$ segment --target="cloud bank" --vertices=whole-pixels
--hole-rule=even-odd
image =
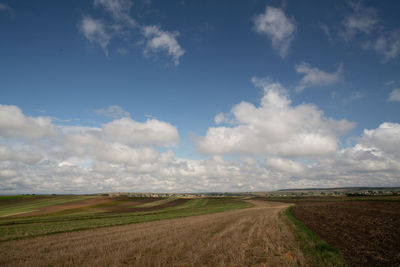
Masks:
[[[209,127],[205,135],[194,139],[195,146],[204,155],[204,159],[182,158],[174,154],[174,148],[179,145],[180,136],[177,127],[165,121],[151,118],[142,122],[135,120],[125,113],[98,127],[75,125],[57,125],[50,117],[36,116],[27,116],[18,106],[0,105],[0,193],[81,193],[117,191],[146,192],[260,191],[287,188],[357,186],[397,186],[400,178],[400,124],[392,122],[383,122],[374,129],[365,129],[352,145],[344,146],[340,140],[356,124],[345,119],[328,118],[322,110],[313,104],[305,103],[294,105],[285,86],[268,78],[255,78],[251,81],[264,92],[258,104],[243,101],[233,106],[230,112],[217,114],[216,121],[218,125]],[[119,106],[103,110],[124,111]]]

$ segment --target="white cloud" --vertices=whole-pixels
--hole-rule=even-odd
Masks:
[[[103,23],[101,20],[96,20],[90,17],[90,16],[86,16],[79,22],[78,27],[81,32],[90,42],[97,43],[104,51],[107,56],[108,56],[108,50],[107,48],[109,43],[111,39],[111,35],[107,32]]]
[[[215,116],[214,120],[216,124],[220,124],[224,123],[229,124],[236,124],[236,122],[234,118],[232,118],[231,114],[227,113],[229,114],[224,113],[220,113]]]
[[[112,22],[106,24],[101,20],[95,20],[89,16],[85,16],[78,25],[80,30],[89,41],[100,45],[108,57],[108,45],[112,39],[118,39],[124,43],[128,43],[125,47],[137,46],[137,44],[144,44],[144,54],[148,55],[160,52],[164,52],[171,57],[175,66],[179,65],[180,58],[186,53],[177,40],[179,34],[178,30],[173,32],[162,30],[160,26],[150,25],[141,25],[129,14],[133,4],[131,0],[94,0],[94,6],[103,8],[112,18]],[[130,51],[126,48],[116,48],[116,53],[120,55],[128,55]],[[137,36],[145,38],[145,40],[132,40]],[[149,4],[145,2],[144,4]]]
[[[306,62],[302,62],[302,63],[295,66],[296,73],[304,74],[304,76],[296,87],[296,91],[301,91],[307,87],[328,86],[336,83],[341,80],[341,77],[343,70],[342,64],[340,64],[337,71],[333,73],[329,73],[312,66]]]
[[[393,59],[398,57],[400,54],[400,30],[394,30],[394,31],[384,34],[380,35],[376,41],[369,41],[363,44],[363,48],[373,50],[382,56],[382,61],[386,62]]]
[[[38,162],[42,159],[42,155],[38,153],[34,153],[30,151],[23,150],[19,151],[16,151],[8,147],[0,145],[0,160],[3,161],[11,161],[22,162],[28,164],[34,164]]]
[[[100,127],[81,126],[77,125],[62,126],[51,123],[44,128],[56,130],[56,139],[47,134],[34,134],[45,141],[33,140],[19,131],[9,132],[0,138],[0,193],[82,193],[120,191],[139,192],[147,191],[156,192],[246,191],[259,191],[291,187],[354,186],[398,186],[400,179],[400,124],[385,122],[375,129],[365,129],[354,146],[338,149],[338,136],[351,128],[353,124],[345,120],[338,121],[324,117],[322,111],[310,104],[293,105],[283,86],[268,79],[253,78],[254,82],[265,90],[259,107],[243,101],[230,111],[237,124],[230,127],[216,127],[217,132],[222,132],[221,142],[214,142],[215,149],[225,150],[228,154],[237,152],[242,155],[236,159],[227,160],[220,155],[212,155],[206,159],[198,160],[179,158],[171,151],[157,148],[174,144],[179,138],[174,125],[154,119],[139,123],[130,118],[116,120]],[[18,112],[1,112],[0,117],[3,121],[23,120],[27,124],[38,121],[40,117],[27,117],[18,107],[10,106]],[[202,141],[212,136],[207,134]]]
[[[96,113],[104,116],[114,118],[112,119],[117,119],[125,117],[130,117],[130,113],[126,111],[121,107],[116,105],[112,105],[105,109],[102,109],[96,110]]]
[[[396,88],[398,89],[395,89],[391,92],[388,100],[391,101],[396,102],[400,102],[400,88]]]
[[[176,144],[179,140],[179,135],[176,127],[166,122],[161,121],[154,119],[150,119],[143,123],[137,122],[129,118],[122,118],[122,119],[114,121],[104,125],[104,132],[107,137],[122,144],[131,145],[141,145],[172,146]]]
[[[11,170],[4,169],[6,170],[1,170],[0,173],[0,177],[6,177],[8,178],[16,176],[18,174],[15,171]]]
[[[352,13],[346,16],[342,23],[344,27],[343,31],[338,34],[346,40],[350,40],[355,37],[356,34],[361,33],[366,34],[370,34],[377,26],[379,22],[379,19],[377,15],[377,11],[374,8],[362,6],[361,2],[349,2],[349,4],[352,9]]]
[[[365,130],[361,139],[360,143],[369,147],[375,148],[381,151],[385,151],[387,153],[394,153],[400,156],[400,124],[394,123],[385,122],[380,125],[379,128],[371,130]]]
[[[364,94],[360,92],[356,91],[354,92],[353,92],[347,97],[342,98],[342,102],[347,103],[347,102],[355,100],[364,98]]]
[[[339,141],[338,136],[352,128],[354,124],[345,120],[338,121],[324,117],[322,111],[310,104],[303,104],[293,107],[289,98],[284,92],[286,91],[280,83],[266,83],[267,79],[262,80],[253,78],[257,85],[263,84],[264,94],[259,107],[247,102],[242,102],[234,106],[231,111],[232,116],[238,124],[232,127],[209,127],[205,137],[199,137],[196,142],[198,150],[205,154],[241,154],[265,156],[270,155],[289,157],[312,157],[331,154],[337,151]]]
[[[28,117],[23,114],[21,110],[17,106],[9,105],[0,105],[0,136],[7,138],[22,138],[30,140],[44,138],[50,138],[56,136],[56,131],[49,117]]]
[[[298,174],[304,172],[305,168],[303,165],[297,162],[293,161],[289,159],[279,158],[271,158],[266,160],[266,165],[281,172],[295,173]]]
[[[290,47],[295,35],[297,27],[293,19],[289,19],[281,8],[278,8],[267,6],[265,12],[254,17],[254,23],[255,31],[260,34],[264,35],[271,39],[272,45],[274,49],[279,51],[280,56],[284,58],[289,53]]]
[[[95,7],[100,6],[102,6],[106,11],[110,13],[115,21],[123,22],[127,24],[129,26],[136,26],[136,22],[135,21],[129,14],[130,10],[132,6],[132,2],[128,0],[94,0],[94,3]]]
[[[178,66],[180,57],[184,55],[185,51],[179,44],[176,39],[179,35],[179,32],[170,32],[161,30],[159,26],[151,25],[153,26],[145,26],[143,29],[143,34],[147,40],[145,48],[145,53],[164,51],[168,53],[168,55],[172,56],[174,64]]]
[[[378,15],[376,9],[371,7],[364,7],[361,2],[356,2],[350,1],[349,4],[351,8],[352,12],[347,15],[342,22],[343,29],[338,31],[338,36],[345,41],[353,41],[357,35],[369,36],[369,39],[361,43],[361,47],[366,50],[372,50],[381,56],[382,61],[385,62],[397,58],[400,54],[400,30],[396,29],[391,31],[386,29]],[[329,30],[327,27],[324,31]]]

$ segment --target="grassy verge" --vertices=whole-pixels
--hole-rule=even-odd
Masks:
[[[211,199],[193,199],[181,205],[162,209],[154,211],[117,214],[84,214],[69,216],[52,215],[6,220],[0,220],[0,241],[5,241],[58,233],[90,229],[100,227],[112,226],[128,224],[175,218],[219,212],[249,207],[252,204],[239,200]]]
[[[339,252],[336,248],[329,245],[300,221],[292,215],[291,211],[291,206],[284,212],[288,219],[290,228],[294,232],[296,239],[308,263],[312,266],[346,266],[345,262]]]

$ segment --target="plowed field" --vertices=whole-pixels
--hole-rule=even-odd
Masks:
[[[400,266],[400,202],[392,201],[344,201],[340,202],[300,202],[292,208],[291,213],[330,244],[336,247],[341,251],[346,262],[351,266]]]

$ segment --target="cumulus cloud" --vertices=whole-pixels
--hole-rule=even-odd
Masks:
[[[325,161],[321,161],[313,167],[313,175],[320,173],[329,177],[336,177],[337,180],[345,184],[354,184],[361,181],[365,184],[382,186],[386,185],[397,186],[400,179],[399,170],[400,172],[400,124],[385,122],[375,129],[365,129],[363,133],[358,140],[358,143],[352,147],[343,148],[337,153],[335,157]]]
[[[333,73],[330,73],[311,66],[311,65],[305,62],[303,62],[295,66],[296,73],[304,74],[304,76],[296,87],[296,91],[300,92],[301,91],[308,87],[327,86],[334,84],[341,80],[341,77],[343,70],[342,64],[340,64],[337,71]]]
[[[122,118],[122,119],[114,121],[104,125],[104,133],[113,140],[114,140],[123,144],[132,145],[138,145],[136,144],[144,145],[171,146],[175,144],[179,141],[179,135],[176,127],[166,122],[161,121],[154,119],[150,119],[143,123],[137,122],[129,118]]]
[[[284,13],[283,9],[269,6],[267,6],[265,12],[254,17],[254,23],[255,31],[260,34],[264,35],[270,39],[272,43],[272,47],[277,50],[282,58],[286,57],[289,52],[291,44],[294,38],[296,31],[297,27],[293,19],[288,18]]]
[[[385,122],[380,125],[377,129],[369,130],[365,129],[360,142],[362,144],[372,148],[378,149],[387,153],[394,153],[400,156],[400,124],[394,123]]]
[[[205,159],[190,159],[177,157],[173,151],[159,148],[172,145],[180,139],[175,126],[159,120],[149,119],[144,122],[139,122],[127,117],[96,127],[74,125],[62,126],[49,122],[43,129],[51,129],[49,133],[34,134],[36,141],[7,122],[14,121],[23,121],[35,130],[40,117],[28,117],[16,106],[5,106],[13,111],[0,113],[1,122],[0,155],[0,193],[86,193],[120,191],[141,192],[259,191],[292,187],[353,186],[397,186],[400,180],[400,123],[386,122],[373,129],[365,129],[354,146],[338,148],[338,137],[355,125],[347,121],[326,118],[316,106],[309,104],[293,105],[284,86],[269,79],[254,79],[254,83],[264,89],[264,95],[258,106],[244,102],[233,107],[231,115],[237,122],[229,127],[214,127],[218,139],[213,139],[214,130],[210,129],[198,145],[214,145],[202,147],[213,154]],[[223,158],[221,151],[227,154],[241,153],[240,157]],[[23,130],[30,133],[29,127]],[[56,138],[51,136],[55,130]]]
[[[271,158],[266,160],[266,165],[270,167],[279,171],[279,172],[300,174],[304,172],[305,168],[306,167],[299,163],[289,159],[279,158]]]
[[[343,31],[339,33],[341,37],[346,40],[350,40],[355,37],[356,34],[361,33],[366,34],[370,34],[377,26],[379,22],[379,19],[377,15],[377,11],[373,8],[369,7],[365,7],[359,2],[351,2],[350,0],[349,4],[352,10],[352,12],[346,16],[342,22],[344,29]]]
[[[152,25],[150,26],[145,26],[143,29],[143,34],[147,40],[145,50],[146,54],[153,52],[165,51],[168,55],[172,56],[175,65],[178,65],[180,57],[184,55],[185,51],[179,44],[176,39],[179,35],[179,32],[170,32],[161,30],[159,26]]]
[[[196,142],[198,150],[202,153],[219,155],[235,153],[261,156],[272,155],[288,157],[311,157],[327,155],[337,151],[339,142],[338,136],[353,128],[354,124],[346,120],[335,120],[324,116],[322,111],[312,104],[303,104],[296,106],[292,106],[291,101],[284,88],[280,83],[274,82],[267,83],[267,79],[262,80],[254,78],[253,81],[258,85],[262,85],[264,92],[259,107],[247,102],[241,102],[232,108],[231,113],[238,125],[230,127],[209,127],[205,137],[199,137]]]
[[[396,102],[400,102],[400,88],[396,88],[398,89],[394,89],[390,94],[388,100],[391,101]]]
[[[30,117],[26,116],[22,113],[21,109],[16,106],[10,105],[0,105],[0,136],[7,138],[22,138],[30,140],[43,138],[47,138],[54,137],[56,134],[55,128],[51,121],[50,117]]]
[[[379,54],[384,62],[397,58],[400,54],[400,30],[395,30],[381,35],[374,41],[369,41],[363,44],[363,48],[369,50],[373,50]]]
[[[6,161],[21,162],[27,164],[34,164],[38,162],[42,159],[42,155],[38,153],[34,153],[30,151],[25,150],[17,151],[5,146],[0,146],[0,160],[2,161]]]
[[[107,56],[108,56],[108,50],[107,48],[109,43],[111,39],[111,35],[107,32],[103,23],[101,20],[96,20],[94,19],[89,16],[85,16],[80,22],[78,25],[78,27],[81,32],[90,42],[97,43],[104,51]]]
[[[96,113],[104,116],[114,118],[112,119],[117,119],[130,116],[130,113],[126,111],[121,107],[116,105],[112,105],[105,109],[102,109],[96,110]]]
[[[22,139],[22,144],[26,144],[25,140],[30,142],[27,149],[17,151],[13,147],[7,146],[0,146],[0,155],[3,160],[17,161],[35,163],[42,157],[31,153],[34,149],[41,150],[46,150],[47,154],[64,159],[70,157],[91,157],[96,159],[119,163],[123,163],[141,161],[151,158],[156,158],[161,157],[159,152],[153,149],[153,147],[166,146],[174,146],[179,140],[179,134],[176,127],[166,122],[154,119],[150,119],[143,123],[135,121],[127,117],[107,123],[101,127],[69,126],[55,126],[48,117],[27,117],[17,106],[12,106],[0,105],[0,136],[6,140],[18,138]],[[43,143],[32,142],[36,140],[43,140]]]

